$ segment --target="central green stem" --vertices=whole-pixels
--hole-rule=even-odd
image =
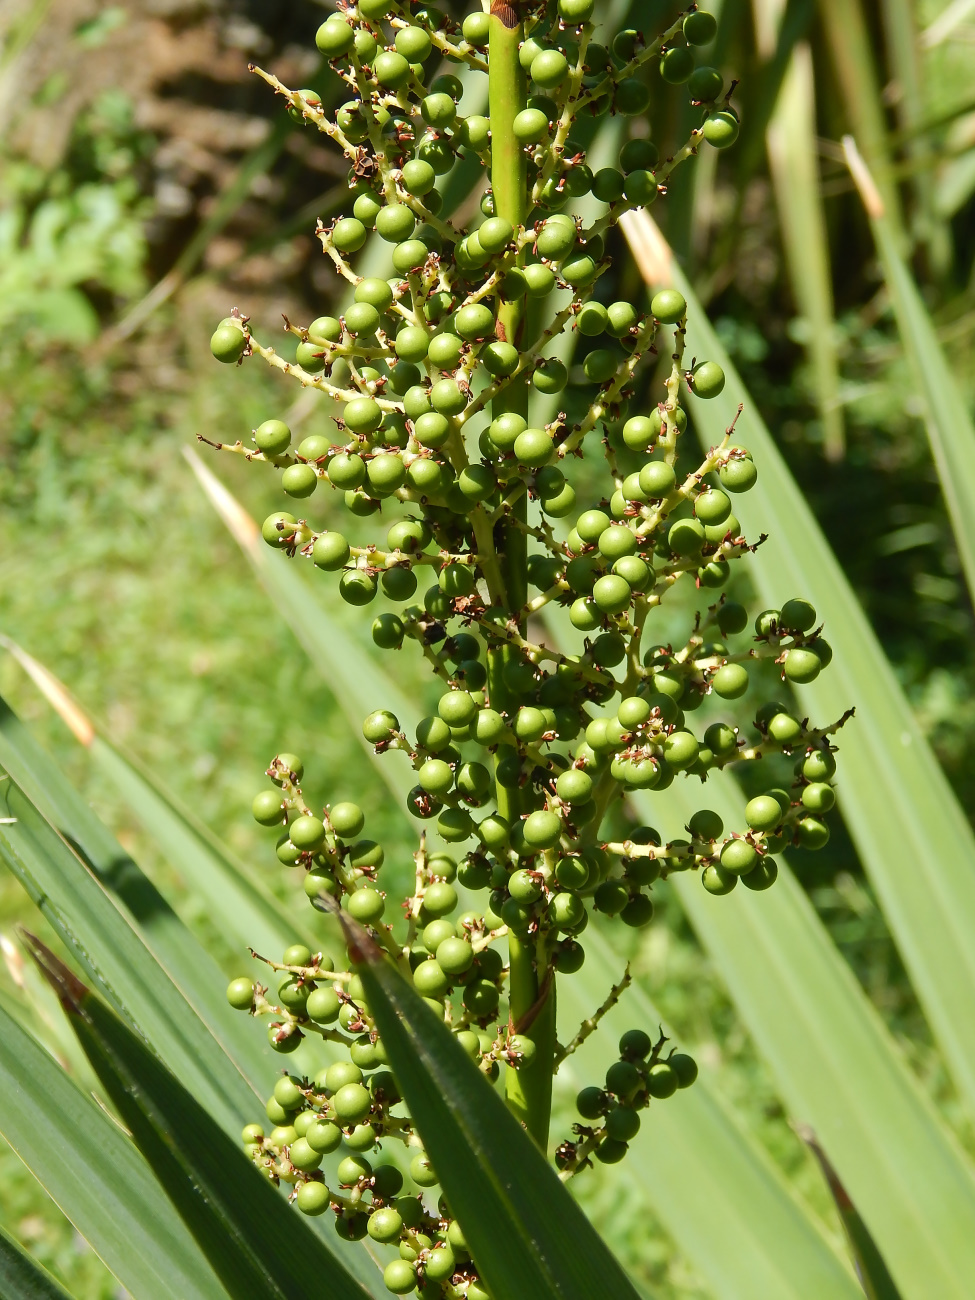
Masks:
[[[510,981],[509,1000],[511,1029],[532,1039],[537,1051],[529,1069],[507,1069],[505,1084],[507,1103],[544,1151],[548,1141],[555,1046],[555,982],[546,979],[548,960],[542,942],[509,934]],[[493,0],[490,24],[489,65],[489,111],[491,126],[491,181],[495,214],[508,220],[516,230],[526,224],[528,213],[527,158],[513,131],[514,118],[527,104],[527,83],[518,58],[523,31],[516,5],[509,0]],[[524,633],[523,611],[527,602],[527,534],[523,526],[527,520],[527,492],[520,497],[511,518],[498,524],[493,539],[504,583],[508,614],[518,620],[519,632]],[[509,646],[488,652],[488,683],[492,707],[513,717],[517,707],[505,683],[504,668],[516,652]],[[498,335],[517,347],[525,347],[527,323],[526,297],[520,296],[497,302]],[[514,411],[527,419],[529,391],[526,377],[509,385],[492,403],[492,416]],[[522,813],[519,788],[509,789],[497,783],[498,812],[514,825]]]

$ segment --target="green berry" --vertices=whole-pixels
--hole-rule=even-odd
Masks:
[[[676,485],[676,475],[672,467],[664,461],[656,460],[651,460],[641,468],[639,476],[640,486],[650,499],[661,499],[669,495],[674,489]]]
[[[651,1066],[647,1074],[647,1090],[652,1098],[663,1099],[672,1096],[678,1087],[678,1077],[670,1063],[659,1061]]]
[[[253,1002],[254,988],[253,981],[246,977],[238,977],[230,982],[227,988],[227,999],[231,1007],[240,1010],[250,1010]]]
[[[797,684],[807,684],[815,680],[822,668],[821,660],[813,651],[802,648],[792,648],[786,654],[783,666],[783,671],[786,678]]]
[[[309,995],[305,1007],[306,1014],[316,1023],[327,1024],[334,1022],[338,1017],[340,1005],[337,995],[331,985],[315,988]]]
[[[285,808],[280,793],[270,790],[265,790],[256,795],[252,802],[252,815],[261,825],[270,826],[280,825],[283,821]]]
[[[346,840],[354,838],[360,834],[364,826],[364,815],[360,807],[352,802],[346,801],[335,804],[329,811],[329,818],[333,829],[337,835]]]
[[[350,548],[348,542],[340,533],[331,532],[320,535],[315,541],[312,552],[313,561],[316,566],[325,570],[334,571],[342,568],[347,564],[350,557]]]
[[[702,66],[695,69],[688,81],[688,90],[692,100],[699,102],[713,101],[719,98],[724,88],[724,82],[721,73],[715,68],[707,66]]]
[[[725,384],[725,376],[721,367],[715,361],[704,361],[696,365],[690,375],[689,384],[693,393],[700,398],[709,399],[716,397],[722,392]]]
[[[730,893],[736,887],[738,880],[738,875],[718,865],[712,864],[705,868],[701,877],[704,888],[713,895],[720,896]]]
[[[336,1117],[343,1126],[358,1124],[368,1115],[372,1102],[368,1089],[362,1083],[349,1083],[339,1088],[331,1099]]]
[[[710,680],[711,687],[715,694],[725,699],[736,699],[744,695],[748,688],[749,680],[748,673],[744,666],[739,664],[724,664],[713,673]]]
[[[721,865],[726,871],[730,871],[736,874],[743,875],[752,869],[758,860],[758,853],[754,846],[749,841],[742,839],[731,839],[726,842],[721,851],[720,858]]]
[[[300,1185],[297,1192],[296,1201],[299,1210],[310,1216],[316,1216],[325,1212],[328,1208],[330,1201],[330,1195],[329,1190],[323,1182],[315,1181],[306,1181]]]
[[[715,148],[722,149],[729,147],[734,144],[737,139],[740,128],[738,120],[734,113],[727,110],[719,110],[710,114],[704,123],[702,130],[705,140]]]
[[[688,80],[694,69],[694,61],[690,50],[683,46],[674,46],[663,56],[660,62],[660,72],[665,81],[671,84],[682,84]]]

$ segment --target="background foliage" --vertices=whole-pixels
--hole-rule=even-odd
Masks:
[[[255,365],[230,375],[212,363],[205,342],[214,322],[237,303],[267,330],[283,310],[302,319],[330,308],[311,229],[334,205],[344,168],[312,133],[282,126],[280,108],[244,68],[256,55],[287,81],[331,92],[311,39],[323,9],[305,0],[282,6],[149,0],[130,6],[34,0],[0,6],[0,502],[0,628],[46,662],[117,739],[147,762],[282,898],[288,891],[247,811],[257,773],[278,748],[317,756],[309,770],[340,773],[386,844],[402,833],[324,681],[280,622],[194,484],[179,452],[199,433],[232,439],[274,413],[311,431],[316,419],[313,393],[282,412],[282,387]],[[815,79],[818,191],[823,201],[828,353],[825,363],[808,347],[825,297],[807,284],[789,251],[808,236],[766,145],[765,126],[778,86],[773,3],[729,3],[720,11],[719,65],[741,81],[742,139],[737,149],[681,170],[655,213],[836,550],[965,808],[974,807],[972,614],[910,376],[859,199],[844,166],[838,141],[852,129],[867,153],[872,120],[882,129],[869,160],[886,187],[942,343],[971,408],[975,319],[975,115],[969,74],[975,15],[942,1],[787,5],[787,16],[808,43]],[[661,888],[659,916],[635,957],[635,968],[655,1003],[835,1238],[840,1232],[816,1166],[790,1128],[769,1076],[672,892]],[[870,998],[965,1145],[975,1147],[870,888],[836,819],[831,845],[815,858],[794,854],[803,885]],[[0,688],[169,896],[180,901],[230,974],[236,961],[215,917],[159,855],[10,659],[0,660]],[[0,1153],[0,1222],[81,1297],[111,1297],[117,1285],[9,1150]],[[663,1230],[621,1204],[600,1168],[584,1193],[586,1207],[632,1274],[663,1296],[704,1298],[708,1293]],[[218,472],[258,519],[280,503],[272,481],[222,461]],[[32,976],[9,943],[0,1001],[33,1016]],[[20,918],[51,940],[14,881],[0,878],[0,927],[9,941]],[[647,30],[670,20],[672,6],[637,0],[630,22]],[[639,293],[639,273],[619,247],[616,296]],[[660,143],[684,138],[686,124],[653,114],[653,134]],[[854,27],[863,18],[866,58],[857,63]]]

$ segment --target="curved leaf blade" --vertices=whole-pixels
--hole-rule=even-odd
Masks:
[[[811,1296],[829,1296],[831,1300],[863,1300],[858,1284],[806,1207],[799,1203],[765,1151],[740,1128],[729,1106],[703,1073],[694,1086],[659,1104],[651,1103],[627,1158],[618,1168],[621,1181],[646,1200],[718,1300],[739,1300],[746,1296],[761,1296],[763,1300],[807,1300]],[[593,1009],[591,987],[610,987],[619,975],[620,959],[597,927],[590,925],[585,937],[587,980],[572,976],[559,985],[559,1018],[568,1024],[561,1041],[567,1041]],[[620,1003],[605,1015],[599,1027],[613,1042],[635,1025],[653,1034],[664,1019],[636,980]],[[597,1033],[569,1061],[581,1066],[578,1076],[586,1082],[599,1079],[605,1069],[605,1050],[599,1050]],[[703,1204],[721,1206],[720,1214],[702,1215]]]
[[[10,819],[0,826],[0,857],[14,873],[93,984],[119,1012],[154,1044],[228,1132],[236,1134],[249,1119],[256,1097],[233,1061],[221,1047],[84,862],[50,826],[11,778],[0,781],[0,818]]]
[[[226,1293],[136,1149],[106,1112],[81,1092],[38,1043],[0,1008],[0,1133],[134,1300],[158,1300],[159,1295],[176,1294],[183,1300],[226,1300]]]
[[[884,1025],[836,949],[802,889],[784,862],[774,887],[759,894],[741,888],[727,897],[712,898],[691,873],[677,873],[671,879],[689,918],[713,958],[758,1049],[768,1063],[791,1117],[813,1127],[908,1300],[925,1300],[933,1294],[954,1300],[967,1298],[975,1271],[975,1172],[906,1067]],[[668,789],[666,802],[638,793],[633,802],[669,838],[678,833],[702,801],[691,798],[687,782],[677,781]],[[730,827],[743,823],[742,800],[729,778],[717,780],[711,774],[706,801]]]
[[[767,606],[775,607],[794,593],[809,597],[818,611],[836,655],[828,670],[801,691],[822,717],[837,718],[855,704],[858,717],[844,730],[840,769],[840,806],[921,1003],[969,1112],[975,1114],[975,893],[975,836],[911,709],[876,636],[825,537],[691,287],[649,215],[640,212],[622,218],[624,231],[648,284],[677,286],[689,304],[687,346],[689,354],[717,359],[727,374],[723,393],[709,402],[692,399],[692,417],[704,446],[717,444],[740,404],[746,405],[735,438],[755,451],[760,474],[756,488],[736,501],[736,511],[751,535],[769,531],[773,539],[752,556],[748,567]]]
[[[87,804],[2,698],[0,698],[0,768],[9,774],[31,802],[85,864],[143,940],[148,949],[193,1006],[220,1045],[236,1061],[252,1085],[263,1091],[270,1086],[271,1073],[262,1047],[224,998],[225,977],[216,963],[144,873]],[[61,714],[82,744],[94,737],[83,717]]]
[[[364,1300],[368,1294],[300,1218],[292,1211],[208,1112],[110,1006],[85,986],[36,939],[30,941],[34,956],[54,988],[85,1053],[145,1159],[230,1296],[240,1300],[282,1300],[312,1292],[324,1285],[336,1300]]]
[[[637,1292],[531,1139],[456,1040],[394,968],[362,927],[340,913],[376,1023],[404,1098],[485,1281],[494,1296],[589,1300],[594,1295],[610,1295],[616,1300],[635,1300]]]

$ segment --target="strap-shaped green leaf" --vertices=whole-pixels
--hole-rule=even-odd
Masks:
[[[847,1188],[907,1300],[968,1300],[975,1268],[975,1172],[909,1072],[884,1025],[839,953],[785,862],[773,887],[759,894],[741,887],[725,898],[707,894],[695,873],[678,873],[671,878],[685,910],[724,979],[738,1011],[771,1071],[792,1120],[811,1125]],[[667,838],[680,834],[691,813],[706,802],[732,828],[743,824],[742,799],[729,776],[709,777],[705,801],[685,779],[676,781],[663,798],[637,792],[633,803]]]
[[[798,1126],[798,1132],[817,1160],[837,1209],[860,1280],[868,1300],[902,1300],[901,1295],[870,1232],[828,1158],[816,1139],[814,1131],[804,1126]]]
[[[924,418],[931,450],[971,597],[975,599],[975,425],[938,338],[925,303],[899,246],[898,239],[877,188],[851,137],[843,138],[848,163],[866,209],[905,355],[918,391],[924,401]]]
[[[270,1086],[272,1073],[259,1035],[228,1005],[224,996],[225,978],[219,966],[67,779],[6,703],[0,697],[0,767],[9,774],[35,807],[82,859],[195,1010],[221,1046],[236,1062],[249,1081],[263,1092]],[[81,740],[86,733],[73,728]]]
[[[362,927],[343,914],[369,1004],[398,1082],[453,1213],[457,1216],[486,1284],[495,1297],[576,1300],[589,1300],[596,1295],[635,1300],[636,1293],[619,1265],[527,1134],[456,1040],[386,958]]]
[[[365,1300],[368,1294],[296,1213],[292,1211],[188,1087],[173,1075],[143,1040],[103,1000],[89,990],[40,941],[32,940],[34,956],[59,994],[70,1023],[108,1095],[168,1197],[233,1300],[288,1300],[323,1290],[336,1300]]]
[[[0,1226],[0,1294],[7,1300],[70,1300],[69,1294],[54,1277],[25,1251]]]
[[[226,1293],[131,1141],[101,1107],[82,1093],[43,1048],[0,1008],[0,1133],[134,1300],[157,1300],[164,1295],[178,1295],[181,1300],[226,1300]]]
[[[231,1058],[225,1052],[84,862],[50,826],[11,778],[0,781],[0,817],[10,821],[0,825],[0,856],[19,880],[98,991],[148,1039],[208,1107],[225,1130],[236,1135],[251,1118],[257,1098]]]
[[[737,1300],[744,1296],[759,1296],[764,1300],[805,1300],[820,1296],[835,1300],[863,1300],[853,1275],[827,1240],[823,1229],[792,1192],[778,1168],[746,1132],[703,1069],[695,1085],[662,1102],[651,1102],[625,1160],[615,1168],[620,1196],[639,1195],[645,1199],[718,1300]],[[591,1016],[603,993],[620,977],[622,961],[596,923],[585,933],[586,962],[582,972],[559,982],[560,1040],[569,1041],[585,1018]],[[599,1028],[565,1064],[582,1085],[602,1083],[609,1043],[614,1046],[625,1031],[638,1026],[654,1036],[664,1020],[637,980],[600,1022]],[[715,1213],[703,1214],[702,1205],[715,1206]],[[681,1050],[694,1047],[677,1040]]]
[[[790,596],[803,596],[814,603],[834,651],[833,661],[815,682],[800,688],[802,705],[825,722],[856,706],[856,718],[843,729],[838,771],[840,808],[873,885],[916,992],[970,1114],[975,1110],[975,836],[921,729],[866,616],[807,503],[691,287],[648,215],[641,213],[624,217],[623,227],[649,284],[674,284],[688,301],[687,355],[717,360],[727,374],[723,393],[710,401],[691,398],[693,424],[705,448],[717,444],[742,403],[745,409],[735,429],[735,440],[753,450],[759,473],[757,487],[736,499],[735,508],[749,536],[770,535],[749,561],[749,570],[767,606],[777,608]]]

